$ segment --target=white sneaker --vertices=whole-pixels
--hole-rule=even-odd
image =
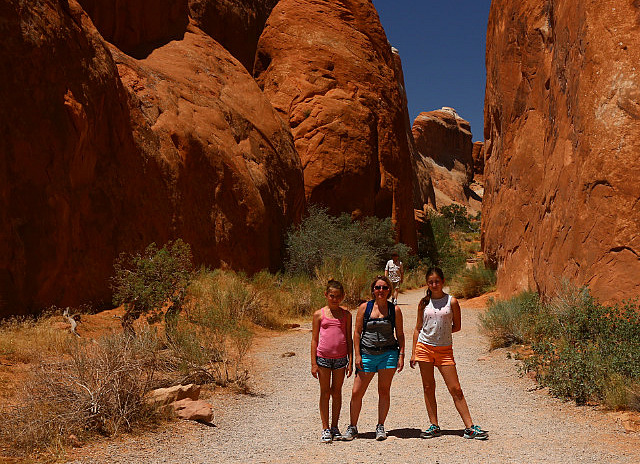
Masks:
[[[375,435],[375,439],[378,441],[385,440],[387,437],[387,435],[383,424],[377,424],[376,429]]]
[[[332,441],[332,437],[331,430],[329,429],[324,429],[322,433],[321,440],[323,442],[327,443],[331,443]]]

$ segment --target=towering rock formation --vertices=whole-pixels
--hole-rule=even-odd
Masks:
[[[588,285],[597,297],[607,302],[640,295],[640,158],[637,153],[640,136],[640,73],[637,68],[640,57],[640,2],[543,0],[494,0],[491,5],[487,39],[487,81],[485,107],[485,194],[483,208],[483,248],[498,270],[498,288],[505,296],[526,288],[536,289],[546,294],[553,293],[562,278],[579,285]]]
[[[420,171],[424,171],[431,177],[434,186],[436,207],[456,202],[468,206],[475,211],[479,211],[481,206],[480,199],[469,187],[474,175],[472,152],[472,136],[469,123],[458,115],[453,108],[445,107],[439,110],[421,113],[415,119],[412,130],[418,152],[421,158],[419,165]]]
[[[359,210],[366,215],[391,216],[396,222],[399,240],[415,248],[416,234],[413,213],[413,187],[411,161],[401,90],[396,79],[394,56],[374,7],[369,0],[281,0],[272,11],[259,42],[253,75],[276,109],[291,128],[304,170],[306,196],[309,202],[327,205],[332,213]]]
[[[196,261],[213,266],[224,264],[250,271],[278,267],[281,261],[282,239],[287,227],[301,216],[304,204],[302,169],[289,131],[243,66],[216,42],[195,27],[186,27],[180,38],[153,49],[146,59],[134,60],[114,47],[110,50],[76,1],[6,0],[0,11],[0,54],[5,64],[0,70],[1,131],[0,168],[0,317],[56,305],[73,305],[88,301],[98,303],[109,299],[109,277],[113,271],[113,261],[120,251],[140,250],[153,241],[160,244],[179,236],[192,244]],[[158,3],[153,14],[168,15]],[[153,37],[171,37],[171,31]]]

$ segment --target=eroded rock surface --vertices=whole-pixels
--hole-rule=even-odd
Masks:
[[[8,0],[0,10],[3,38],[0,49],[5,65],[0,70],[0,86],[2,145],[0,164],[0,316],[35,311],[51,305],[68,306],[91,302],[97,305],[110,300],[109,278],[113,273],[113,261],[121,251],[139,251],[153,241],[159,244],[179,237],[192,244],[195,261],[214,267],[226,265],[251,272],[264,268],[276,269],[281,264],[283,232],[303,213],[304,201],[302,169],[289,131],[243,66],[208,35],[191,26],[181,38],[158,47],[144,60],[137,60],[107,45],[76,1],[62,2]]]
[[[640,165],[637,149],[640,138],[640,73],[637,68],[640,57],[638,26],[640,19],[640,3],[636,1],[573,2],[568,0],[550,2],[494,0],[491,5],[487,41],[487,86],[485,106],[485,191],[482,228],[484,250],[498,269],[498,288],[505,296],[526,288],[538,289],[546,294],[554,293],[562,278],[588,287],[603,301],[614,301],[640,295]]]
[[[416,118],[413,124],[412,130],[418,153],[420,154],[419,171],[424,171],[431,177],[435,193],[436,208],[455,202],[464,205],[475,211],[479,211],[481,206],[481,198],[469,188],[474,174],[474,165],[472,155],[472,136],[469,123],[458,115],[453,108],[445,107],[439,110],[420,113]]]
[[[290,126],[304,170],[306,197],[309,202],[328,206],[331,213],[359,210],[365,215],[390,216],[396,221],[399,239],[415,248],[416,238],[413,210],[413,186],[411,161],[401,89],[396,78],[394,56],[371,1],[361,0],[340,1],[294,0],[281,0],[272,11],[259,42],[254,71],[254,76],[281,116]]]

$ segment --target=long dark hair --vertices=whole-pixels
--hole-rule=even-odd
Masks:
[[[430,267],[425,274],[425,280],[426,282],[431,275],[435,274],[443,280],[445,279],[443,271],[438,267]],[[430,301],[432,292],[428,287],[424,298],[422,298],[419,304],[419,307],[421,310],[424,309],[429,302]]]

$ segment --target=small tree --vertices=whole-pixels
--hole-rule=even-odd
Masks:
[[[160,314],[164,305],[170,301],[170,305],[165,314],[168,335],[175,325],[177,317],[181,309],[187,288],[192,278],[193,272],[192,256],[190,246],[179,238],[158,249],[154,243],[150,244],[143,253],[130,254],[122,253],[114,264],[115,275],[112,279],[113,301],[115,305],[124,304],[126,312],[122,320],[122,325],[126,332],[134,335],[133,322],[145,313],[150,318],[157,318]]]

